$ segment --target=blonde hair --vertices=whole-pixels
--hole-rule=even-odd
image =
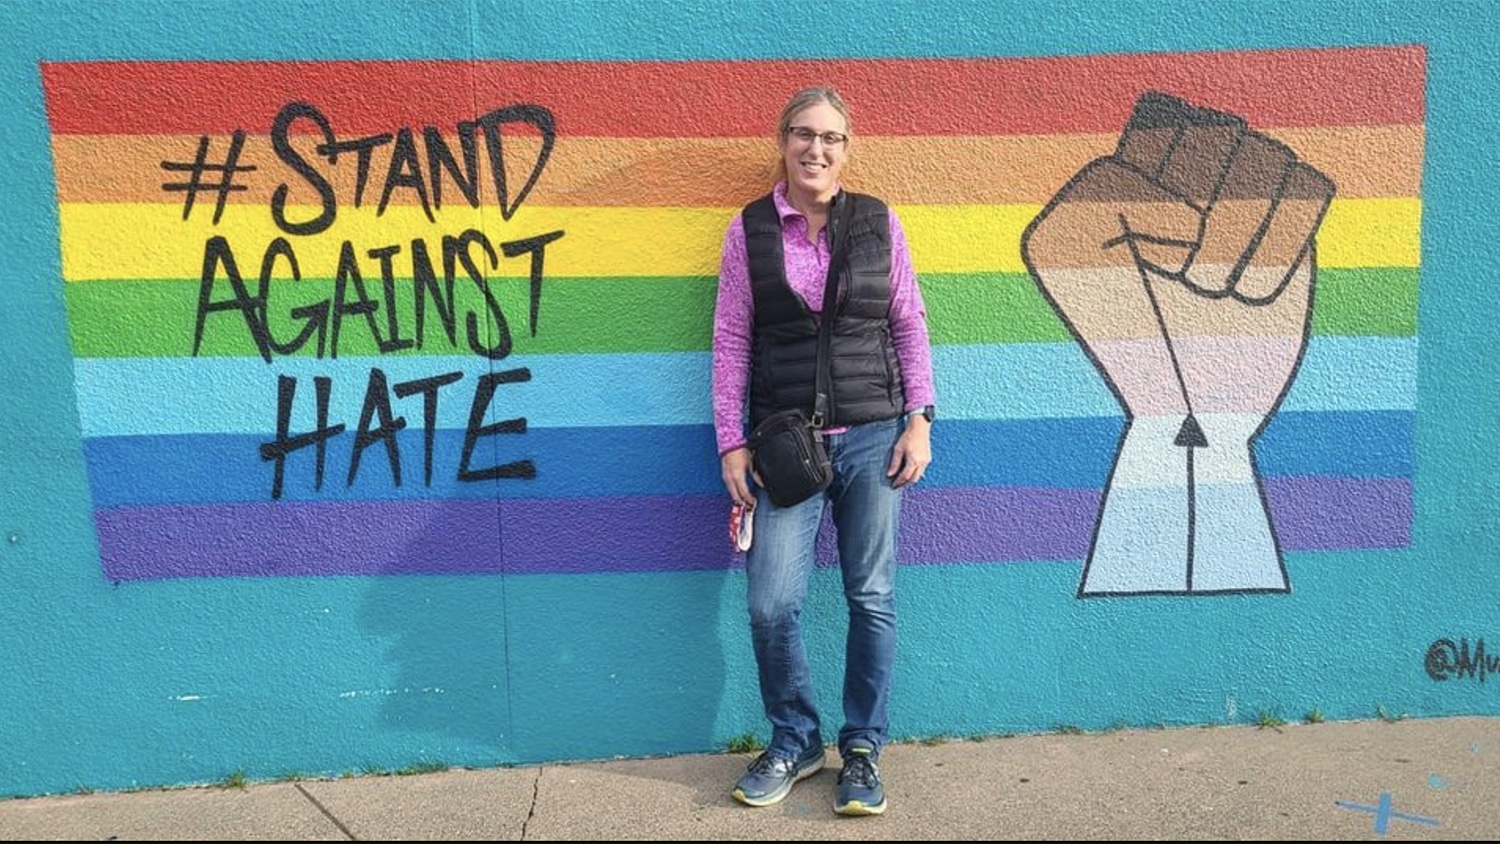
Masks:
[[[854,133],[853,121],[849,109],[842,98],[835,89],[827,85],[816,85],[799,90],[788,100],[781,112],[777,127],[778,153],[772,169],[771,181],[773,185],[787,178],[784,156],[779,153],[789,135],[793,118],[805,109],[824,102],[839,113],[845,122],[845,133],[852,140]]]

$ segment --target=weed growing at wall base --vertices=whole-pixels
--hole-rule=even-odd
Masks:
[[[1258,714],[1255,722],[1259,730],[1268,728],[1275,729],[1279,732],[1281,727],[1286,723],[1283,719],[1268,710],[1261,710]]]
[[[1388,723],[1394,723],[1405,719],[1409,717],[1406,713],[1393,714],[1382,704],[1377,705],[1377,717],[1382,721]]]
[[[752,753],[762,751],[765,746],[764,742],[754,734],[748,732],[732,738],[727,743],[727,750],[731,753]]]

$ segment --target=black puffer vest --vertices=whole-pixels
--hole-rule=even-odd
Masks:
[[[830,242],[840,246],[845,238],[852,238],[847,264],[840,282],[838,307],[831,340],[830,368],[832,391],[827,427],[840,427],[898,417],[904,404],[902,379],[889,328],[891,249],[888,208],[875,197],[843,191],[836,201],[854,203],[848,218],[830,211]],[[814,404],[818,324],[802,299],[791,289],[785,274],[781,222],[771,195],[745,206],[743,219],[754,308],[754,337],[750,389],[750,419],[752,427],[774,412],[800,407],[810,414]],[[848,219],[847,231],[834,231],[833,219]],[[817,307],[822,305],[820,284]]]

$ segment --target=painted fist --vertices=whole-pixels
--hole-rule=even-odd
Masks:
[[[1127,423],[1104,495],[1078,595],[1286,591],[1290,586],[1253,457],[1252,445],[1285,396],[1306,348],[1316,267],[1313,239],[1335,191],[1333,184],[1284,145],[1247,127],[1237,115],[1191,106],[1170,95],[1149,92],[1141,96],[1113,154],[1088,163],[1051,200],[1023,234],[1022,255],[1033,278],[1104,378],[1126,414]]]

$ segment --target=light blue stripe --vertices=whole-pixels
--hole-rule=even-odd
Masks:
[[[253,359],[86,359],[75,361],[81,425],[85,436],[209,433],[263,433],[275,430],[279,374],[298,379],[291,430],[308,431],[315,425],[313,377],[333,378],[328,424],[358,425],[372,366],[383,370],[390,385],[451,372],[464,372],[463,378],[438,392],[438,428],[463,428],[467,423],[478,377],[489,370],[489,362],[473,357],[435,358],[397,357],[329,360],[278,359],[272,367]],[[490,404],[490,421],[524,416],[533,427],[604,427],[626,425],[689,425],[710,423],[709,353],[512,356],[496,369],[529,368],[531,381],[499,385]],[[945,419],[1020,419],[1113,416],[1120,412],[1097,373],[1075,344],[1029,344],[939,347],[933,351],[939,398]],[[1417,342],[1411,338],[1315,338],[1284,409],[1291,411],[1351,411],[1414,410]],[[393,412],[418,424],[423,409],[421,396],[392,401]]]
[[[1314,338],[1310,344],[1292,387],[1281,409],[1293,411],[1353,409],[1366,410],[1415,410],[1417,397],[1418,339],[1414,337],[1388,338],[1347,336]]]
[[[280,359],[271,367],[255,359],[100,359],[76,361],[81,425],[85,436],[202,433],[262,433],[275,430],[279,375],[298,379],[291,429],[309,431],[315,423],[313,378],[322,375],[333,379],[328,424],[345,423],[352,431],[358,424],[372,368],[383,370],[390,385],[460,371],[462,379],[439,390],[437,428],[465,428],[479,377],[490,370],[489,362],[476,357],[359,358],[333,360]],[[707,353],[682,354],[514,356],[494,368],[499,371],[528,367],[532,380],[499,385],[490,403],[490,421],[526,417],[533,427],[569,427],[707,423],[710,385]],[[392,401],[393,413],[408,416],[414,426],[422,418],[423,398],[417,395]]]

